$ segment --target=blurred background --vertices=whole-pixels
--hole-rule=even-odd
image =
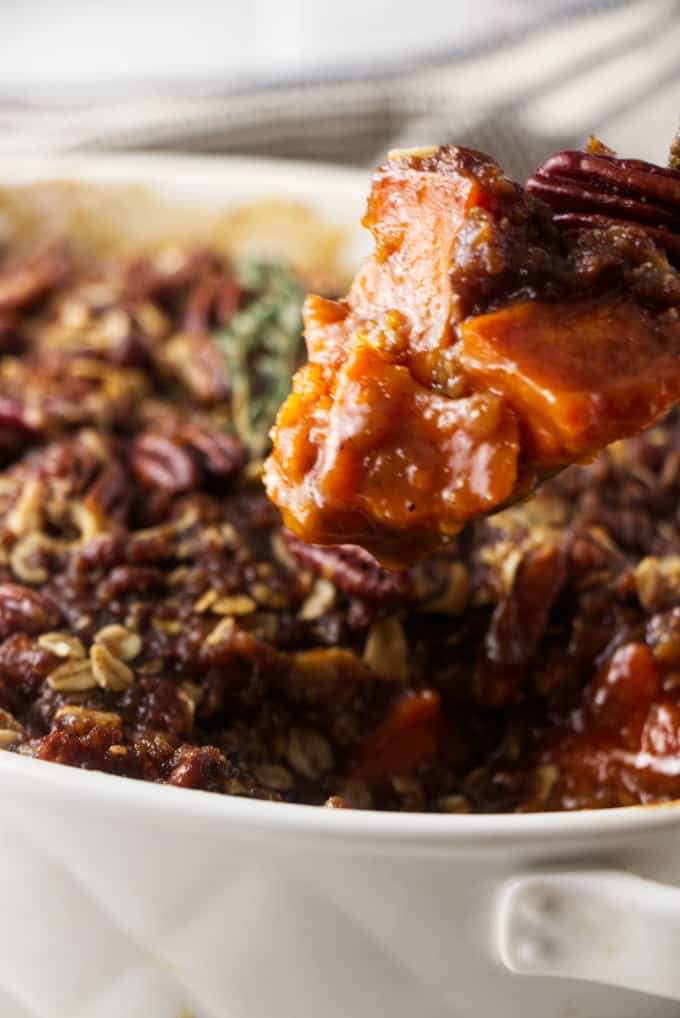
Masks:
[[[389,147],[456,141],[491,151],[520,179],[554,149],[581,145],[592,131],[620,152],[664,162],[680,113],[680,0],[560,0],[230,0],[192,0],[188,3],[153,0],[0,0],[0,153],[144,149],[281,156],[368,165],[378,162]]]

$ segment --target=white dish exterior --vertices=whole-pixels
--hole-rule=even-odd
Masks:
[[[638,877],[680,886],[680,805],[566,814],[459,816],[378,813],[273,804],[145,784],[0,753],[0,903],[0,1016],[8,1018],[460,1018],[678,1018],[680,995],[680,891]],[[300,199],[351,231],[363,208],[369,174],[301,164],[171,157],[72,158],[55,163],[3,163],[2,183],[61,178],[149,183],[177,197],[237,203],[261,196]],[[350,257],[356,259],[368,244],[358,230],[351,236]]]

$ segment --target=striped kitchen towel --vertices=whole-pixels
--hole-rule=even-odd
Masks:
[[[125,96],[88,97],[88,102],[54,98],[48,103],[0,99],[0,151],[88,151],[141,149],[293,157],[364,165],[377,162],[389,148],[452,141],[493,152],[513,175],[522,178],[552,150],[581,145],[592,131],[621,153],[666,162],[670,139],[680,114],[680,0],[630,0],[626,2],[595,2],[541,10],[532,23],[471,48],[436,55],[374,73],[359,70],[340,76],[236,88],[216,82],[199,88],[127,90]]]

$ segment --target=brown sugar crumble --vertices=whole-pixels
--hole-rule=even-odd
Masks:
[[[260,481],[267,429],[299,356],[301,287],[283,267],[232,265],[212,249],[180,248],[139,259],[114,258],[85,270],[63,245],[24,255],[5,253],[0,271],[0,749],[59,763],[212,792],[328,806],[455,813],[608,807],[680,797],[680,422],[677,416],[602,453],[592,464],[568,468],[528,501],[472,524],[436,555],[394,573],[359,548],[309,546],[285,530]]]

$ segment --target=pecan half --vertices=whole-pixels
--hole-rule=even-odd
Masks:
[[[29,307],[46,296],[51,290],[64,282],[72,266],[71,259],[66,249],[57,244],[34,252],[29,256],[22,259],[7,259],[0,267],[0,309],[4,314],[8,311]]]
[[[220,270],[219,260],[212,251],[199,248],[192,249],[169,245],[150,258],[143,258],[133,261],[128,268],[126,283],[126,289],[129,296],[136,299],[149,298],[164,301],[193,285],[207,273]]]
[[[288,549],[298,562],[316,574],[329,580],[350,597],[359,597],[367,600],[383,602],[401,599],[408,595],[410,585],[407,572],[393,572],[386,569],[364,549],[353,545],[327,546],[306,544],[288,531],[284,531],[283,535]]]
[[[9,348],[14,335],[14,331],[17,325],[18,317],[14,309],[8,309],[6,310],[0,310],[0,348],[4,352],[9,352]]]
[[[106,603],[130,594],[143,595],[162,589],[165,581],[163,573],[158,569],[152,567],[134,566],[116,566],[97,587],[97,597]]]
[[[132,468],[137,479],[140,483],[150,487],[155,487],[173,493],[191,490],[199,483],[200,477],[199,470],[190,452],[183,448],[178,442],[167,436],[150,432],[146,432],[136,437],[133,443],[131,456]]]
[[[680,260],[680,172],[635,159],[620,159],[608,154],[577,151],[563,151],[553,155],[535,171],[526,184],[527,191],[540,198],[552,208],[556,225],[566,228],[592,228],[622,225],[639,227],[674,260]]]
[[[235,279],[228,274],[224,273],[207,276],[199,281],[192,289],[187,298],[183,330],[193,334],[204,334],[214,326],[225,327],[238,309],[240,294],[240,289]]]
[[[179,436],[197,456],[200,464],[208,474],[217,478],[226,479],[238,473],[247,463],[248,453],[238,436],[212,428],[190,423],[182,428]]]
[[[17,399],[0,395],[0,462],[3,463],[12,458],[29,443],[33,443],[38,439],[41,430],[38,421],[31,420],[30,411]]]
[[[118,459],[112,458],[101,470],[94,482],[88,490],[85,501],[87,506],[94,511],[99,509],[112,519],[124,522],[127,516],[131,500],[130,486],[128,474],[121,464]]]
[[[59,620],[59,610],[49,598],[34,590],[18,584],[7,582],[0,585],[0,639],[21,631],[28,633],[40,633],[54,628]]]

